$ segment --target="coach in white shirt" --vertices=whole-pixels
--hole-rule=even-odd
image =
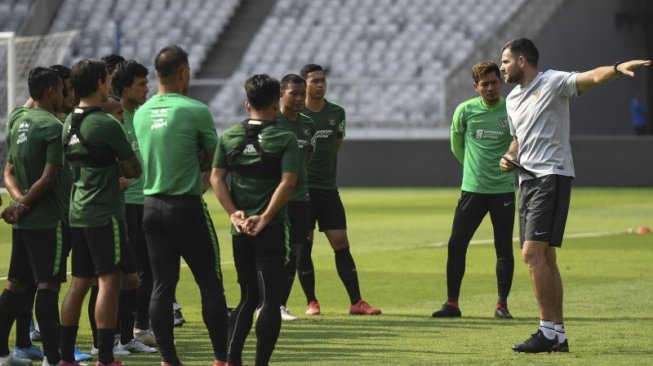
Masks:
[[[549,70],[544,72],[538,70],[538,50],[530,39],[518,38],[507,43],[502,49],[501,68],[506,82],[517,84],[506,99],[510,128],[513,139],[507,157],[521,165],[519,206],[520,238],[523,259],[528,267],[540,311],[540,325],[538,331],[525,341],[512,346],[513,351],[531,353],[558,351],[569,352],[569,346],[565,334],[563,322],[563,287],[556,260],[556,248],[561,248],[570,200],[571,184],[575,175],[569,138],[570,134],[569,98],[578,95],[591,88],[609,82],[622,74],[633,77],[635,68],[650,65],[651,60],[634,60],[596,68],[582,73]],[[517,166],[502,158],[499,167],[504,171],[512,170]]]

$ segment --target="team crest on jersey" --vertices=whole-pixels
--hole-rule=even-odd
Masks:
[[[334,126],[335,126],[336,122],[335,116],[334,118],[329,119],[329,125]]]
[[[244,155],[257,155],[257,152],[253,144],[247,144],[242,153]]]
[[[303,128],[303,132],[305,136],[309,136],[310,134],[310,130],[307,128]]]
[[[498,121],[498,125],[501,127],[506,127],[508,124],[508,118],[506,117],[500,117]]]
[[[541,95],[541,90],[538,89],[538,90],[533,91],[532,95],[535,99],[539,99]]]

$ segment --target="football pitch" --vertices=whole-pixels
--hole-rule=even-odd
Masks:
[[[384,312],[376,317],[347,316],[348,298],[336,272],[332,251],[323,235],[317,235],[313,255],[316,271],[316,292],[324,315],[310,318],[304,315],[305,301],[297,280],[288,305],[290,310],[301,317],[300,321],[283,323],[280,337],[271,361],[275,365],[525,365],[653,365],[653,235],[629,234],[628,229],[643,225],[653,226],[653,189],[574,189],[563,248],[557,254],[565,289],[565,323],[571,351],[567,354],[515,354],[509,347],[537,330],[538,314],[526,267],[520,259],[518,243],[514,243],[515,273],[509,304],[514,320],[500,320],[492,317],[496,299],[495,256],[491,243],[492,229],[487,217],[476,234],[467,254],[467,266],[460,299],[463,317],[459,319],[433,319],[430,314],[446,299],[445,270],[448,238],[459,189],[373,189],[345,188],[340,192],[347,211],[350,242],[357,266],[363,298]],[[181,360],[188,366],[211,365],[211,346],[201,318],[199,293],[187,267],[183,267],[177,295],[187,322],[182,328],[176,328],[177,345]],[[225,288],[229,306],[236,306],[239,294],[232,258],[227,218],[212,193],[206,197],[219,235]],[[0,223],[0,274],[6,276],[10,252],[10,226]],[[133,355],[123,359],[127,365],[159,365],[159,355]],[[84,352],[91,348],[88,321],[84,311],[77,341]],[[253,365],[255,334],[251,331],[243,355],[245,365]]]

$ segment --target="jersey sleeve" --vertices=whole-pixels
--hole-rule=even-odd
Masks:
[[[456,109],[453,116],[451,128],[450,137],[451,150],[454,156],[462,163],[464,162],[464,151],[465,147],[464,142],[464,136],[466,128],[464,109],[464,105],[459,105]]]
[[[217,168],[228,169],[227,159],[227,155],[226,150],[224,144],[224,139],[225,135],[224,134],[218,138],[218,142],[215,151],[212,166],[213,168]]]
[[[121,124],[113,118],[110,118],[111,122],[103,123],[102,128],[97,131],[103,136],[103,140],[106,144],[114,153],[118,159],[122,161],[127,160],[136,155],[135,154],[127,138],[124,130]]]
[[[63,166],[64,162],[64,158],[62,138],[63,125],[57,120],[55,120],[45,126],[43,135],[46,145],[46,163],[47,163],[59,166]]]
[[[550,80],[552,87],[560,96],[567,97],[571,97],[578,96],[578,91],[576,83],[576,80],[578,73],[576,72],[551,71],[551,75]]]
[[[198,111],[197,122],[198,120],[198,128],[200,143],[200,147],[204,149],[211,150],[216,148],[218,139],[212,114],[208,108],[204,107]]]
[[[281,169],[283,173],[293,173],[297,174],[299,171],[299,152],[298,143],[296,137],[292,134],[288,134],[286,146],[283,153],[281,163]]]
[[[342,140],[345,136],[346,124],[346,114],[344,109],[340,108],[337,118],[337,138]]]

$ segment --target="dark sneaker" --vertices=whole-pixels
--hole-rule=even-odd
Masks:
[[[513,318],[505,304],[497,304],[496,308],[495,309],[495,316],[496,318],[505,319],[511,319]]]
[[[560,352],[567,353],[569,352],[569,348],[568,339],[565,339],[565,341],[561,343],[558,343],[555,349],[554,348],[554,352]]]
[[[444,303],[441,308],[441,309],[436,311],[432,313],[432,317],[441,318],[446,318],[461,317],[462,315],[461,311],[460,311],[459,307],[454,306],[447,303]]]
[[[558,345],[557,338],[550,340],[545,337],[542,331],[538,329],[536,333],[531,335],[531,337],[523,342],[519,343],[513,345],[512,348],[515,352],[532,353],[551,352],[555,350]]]

